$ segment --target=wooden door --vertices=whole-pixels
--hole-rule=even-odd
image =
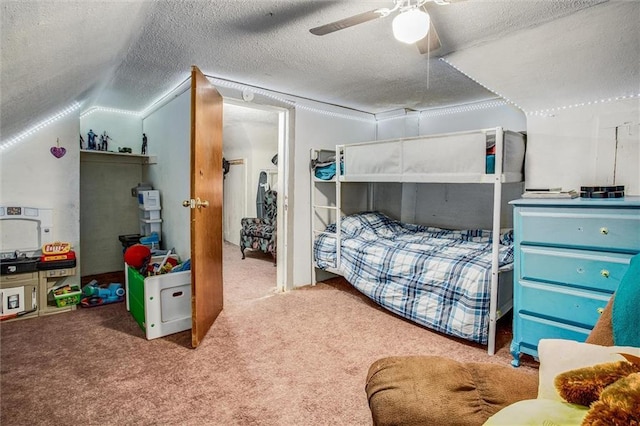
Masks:
[[[192,344],[194,348],[198,346],[223,308],[222,234],[223,175],[222,166],[222,114],[223,108],[222,97],[197,67],[193,66],[191,78],[191,215],[191,231],[192,311]]]

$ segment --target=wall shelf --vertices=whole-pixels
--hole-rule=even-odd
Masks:
[[[127,159],[137,162],[141,164],[157,164],[157,156],[151,155],[145,155],[130,153],[125,153],[105,151],[91,150],[81,149],[80,151],[83,156],[90,161],[100,161],[109,158],[115,161],[119,161]]]

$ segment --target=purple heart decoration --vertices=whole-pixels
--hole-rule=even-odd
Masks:
[[[50,148],[50,151],[54,157],[58,158],[58,159],[62,157],[66,154],[66,149],[63,147],[55,146]]]

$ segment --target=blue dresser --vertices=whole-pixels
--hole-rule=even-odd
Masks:
[[[513,338],[510,349],[513,356],[512,365],[519,366],[521,353],[525,353],[537,358],[538,341],[543,338],[557,338],[584,341],[592,329],[628,267],[630,258],[640,252],[640,197],[627,197],[622,199],[521,199],[510,202],[514,207],[515,260],[514,273]]]

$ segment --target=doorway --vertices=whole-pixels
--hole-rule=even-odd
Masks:
[[[273,107],[252,105],[225,99],[223,110],[223,154],[229,167],[224,179],[223,228],[224,245],[223,250],[232,252],[225,254],[224,259],[231,259],[228,266],[236,268],[250,267],[254,273],[262,274],[270,280],[273,290],[284,289],[284,269],[279,265],[275,269],[272,255],[256,250],[245,249],[246,260],[237,263],[235,258],[241,259],[240,240],[241,219],[245,217],[258,217],[259,204],[262,199],[261,194],[270,189],[277,191],[280,199],[284,194],[284,161],[278,161],[281,152],[285,152],[286,138],[282,124],[285,111]],[[283,239],[278,234],[277,255],[278,264],[285,261]],[[278,200],[278,217],[282,216],[283,202]]]

